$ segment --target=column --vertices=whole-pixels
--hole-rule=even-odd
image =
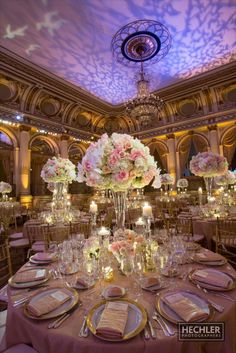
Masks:
[[[180,164],[179,151],[176,151],[176,180],[180,179],[181,177]]]
[[[31,128],[24,125],[20,127],[20,149],[19,153],[20,177],[20,199],[21,203],[26,205],[29,206],[29,205],[32,201],[32,197],[30,194],[30,176],[31,154],[31,150],[28,148],[30,136],[30,130]]]
[[[209,136],[210,148],[213,153],[215,153],[219,154],[219,149],[218,138],[218,134],[217,125],[212,125],[214,126],[208,126]]]
[[[14,154],[14,178],[13,182],[15,183],[16,189],[16,197],[20,196],[19,195],[20,189],[20,179],[19,161],[19,147],[15,147],[13,152]]]
[[[175,182],[177,180],[176,169],[176,160],[175,143],[175,135],[173,134],[168,134],[170,135],[166,135],[167,139],[167,144],[169,151],[168,157],[167,160],[168,173],[169,173],[175,178]]]
[[[220,146],[219,144],[219,154],[222,156],[224,156],[224,151],[222,143]]]
[[[68,158],[68,141],[70,137],[67,135],[63,135],[61,136],[60,147],[60,156],[63,158]]]

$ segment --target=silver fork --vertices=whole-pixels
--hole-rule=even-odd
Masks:
[[[79,332],[79,337],[84,337],[84,338],[88,337],[89,333],[89,330],[87,326],[87,315],[85,315],[83,321],[81,328]]]
[[[156,309],[155,312],[156,317],[159,319],[159,320],[162,325],[160,326],[164,326],[169,335],[170,336],[176,335],[175,334],[175,333],[173,329],[169,326],[165,319],[163,319],[163,318]]]

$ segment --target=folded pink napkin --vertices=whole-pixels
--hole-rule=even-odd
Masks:
[[[201,320],[207,319],[208,315],[206,312],[194,303],[191,300],[180,293],[175,293],[162,298],[162,299],[180,318],[186,322],[203,321]]]
[[[123,292],[121,288],[119,287],[114,286],[112,287],[108,287],[106,291],[106,295],[109,297],[119,297],[123,295]]]
[[[76,283],[77,286],[80,286],[84,288],[88,288],[89,284],[87,280],[85,279],[87,278],[85,278],[79,277],[81,278],[77,278]]]
[[[51,294],[47,295],[35,302],[30,301],[30,302],[27,306],[28,311],[33,315],[37,317],[41,316],[50,312],[56,309],[70,299],[70,296],[61,290],[58,290]]]
[[[154,277],[147,277],[149,278],[145,278],[143,286],[144,288],[148,288],[152,289],[150,288],[155,287],[161,284],[160,283],[160,282],[158,278]]]
[[[207,284],[213,285],[217,287],[225,288],[229,288],[228,287],[231,282],[231,280],[229,277],[225,276],[219,276],[218,274],[211,271],[212,272],[207,272],[207,270],[198,270],[193,273],[192,278],[200,282]]]
[[[124,336],[125,328],[127,322],[128,316],[128,304],[119,302],[110,302],[108,303],[107,303],[105,308],[102,313],[98,324],[96,330],[96,334],[101,336],[105,338],[114,339],[120,339]]]
[[[194,258],[195,260],[205,262],[216,262],[224,260],[224,257],[219,254],[213,252],[208,250],[203,251],[205,252],[200,252],[195,255]]]
[[[20,271],[14,275],[14,282],[17,283],[25,283],[29,282],[42,280],[46,278],[46,270],[44,269],[40,269],[36,270],[30,270]]]
[[[32,259],[38,261],[53,261],[55,257],[55,254],[51,253],[49,253],[39,252],[32,256]]]

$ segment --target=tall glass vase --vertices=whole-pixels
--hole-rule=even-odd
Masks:
[[[67,211],[67,202],[68,204],[67,195],[68,183],[66,182],[56,182],[58,183],[54,183],[53,197],[52,204],[52,213],[54,220],[58,223],[62,223],[64,222]]]
[[[112,191],[113,200],[114,204],[116,219],[116,230],[120,229],[123,230],[125,229],[125,215],[126,207],[127,191]]]
[[[209,202],[210,197],[211,199],[212,191],[212,187],[213,177],[204,177],[205,187],[206,185],[207,197],[207,201]]]

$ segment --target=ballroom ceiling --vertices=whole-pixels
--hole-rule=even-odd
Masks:
[[[130,68],[116,62],[111,53],[111,41],[114,34],[123,26],[130,22],[140,19],[150,19],[160,21],[168,28],[172,37],[172,47],[166,57],[158,63],[146,68],[151,78],[151,90],[157,90],[228,63],[235,58],[236,50],[236,0],[125,0],[0,0],[0,45],[18,55],[75,85],[106,102],[115,105],[122,103],[136,95],[135,76],[139,68]]]

